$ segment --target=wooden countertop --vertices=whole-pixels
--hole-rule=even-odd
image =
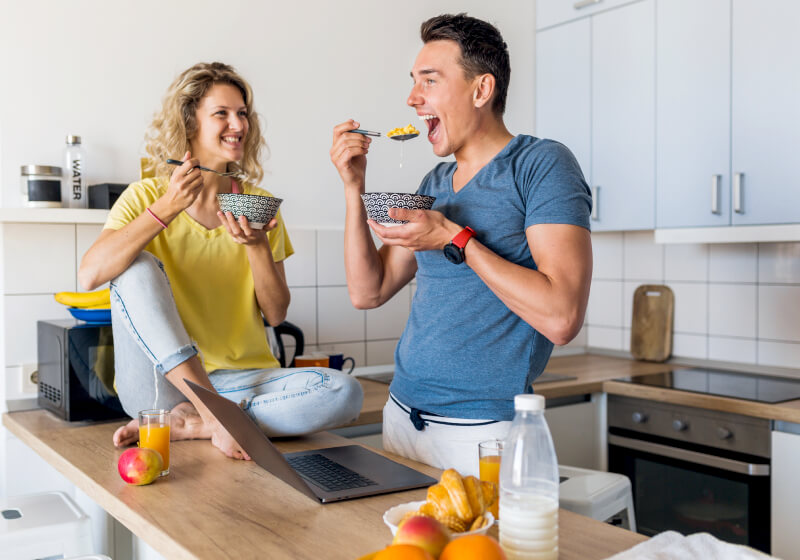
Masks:
[[[592,354],[582,354],[570,356],[554,357],[548,363],[545,372],[574,376],[576,379],[538,384],[534,381],[534,391],[548,399],[602,392],[618,395],[650,399],[657,401],[745,415],[753,417],[800,423],[800,399],[776,404],[769,404],[745,400],[622,382],[612,380],[641,375],[667,373],[688,366],[675,363],[656,363]],[[362,416],[353,424],[380,423],[382,409],[388,397],[388,385],[360,378],[365,391],[365,399]]]
[[[29,446],[135,534],[164,556],[171,559],[268,558],[272,560],[335,559],[351,560],[389,544],[392,535],[382,521],[383,512],[393,505],[425,498],[424,489],[322,505],[311,501],[253,463],[228,459],[204,440],[172,442],[170,476],[151,485],[139,487],[126,485],[117,474],[116,463],[122,451],[112,447],[111,436],[119,423],[69,423],[58,419],[44,409],[3,414],[3,423],[11,432]],[[560,560],[584,560],[603,559],[643,541],[646,537],[562,510],[560,514]],[[305,438],[282,439],[275,443],[284,451],[348,444],[349,440],[331,434],[323,433]],[[385,455],[437,477],[438,470],[389,454]]]

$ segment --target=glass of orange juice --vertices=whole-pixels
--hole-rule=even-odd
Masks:
[[[139,427],[139,447],[152,449],[160,453],[163,461],[164,469],[161,473],[161,477],[169,474],[170,452],[170,415],[169,411],[158,409],[144,410],[138,413]]]
[[[501,459],[503,448],[503,440],[485,440],[478,443],[479,459],[479,480],[491,482],[497,485],[499,493],[499,478]],[[495,518],[497,520],[499,515],[498,508],[498,500],[489,508]]]

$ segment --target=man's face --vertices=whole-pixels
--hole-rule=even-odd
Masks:
[[[442,157],[452,154],[462,147],[477,124],[477,115],[474,102],[475,80],[467,80],[463,67],[458,63],[461,56],[460,48],[456,42],[448,40],[439,40],[426,43],[418,55],[411,73],[414,84],[407,101],[408,105],[415,109],[419,117],[425,121],[428,127],[428,138],[436,155]]]

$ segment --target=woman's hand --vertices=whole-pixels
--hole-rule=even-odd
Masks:
[[[218,210],[217,215],[229,234],[236,243],[243,245],[249,246],[267,243],[267,238],[266,233],[276,227],[279,222],[274,218],[260,230],[251,228],[246,216],[242,216],[237,220],[230,211],[224,213]]]
[[[184,163],[173,171],[167,190],[163,197],[177,213],[187,208],[193,204],[203,187],[203,181],[202,174],[199,169],[194,168],[200,164],[198,160],[191,157],[191,153],[187,151],[182,160]]]

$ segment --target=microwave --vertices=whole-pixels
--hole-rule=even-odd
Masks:
[[[110,323],[89,323],[71,319],[37,321],[37,343],[38,377],[37,401],[39,406],[50,411],[66,421],[117,419],[127,417],[114,390],[114,365],[112,329]]]

